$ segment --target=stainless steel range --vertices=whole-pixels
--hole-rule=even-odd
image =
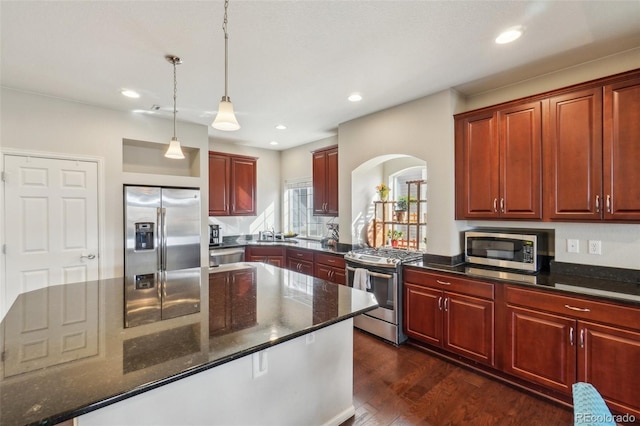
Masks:
[[[380,307],[374,310],[358,316],[354,320],[354,326],[398,345],[407,339],[402,329],[402,264],[422,259],[423,252],[391,248],[365,248],[351,251],[345,255],[347,282],[348,286],[364,289],[374,294]]]

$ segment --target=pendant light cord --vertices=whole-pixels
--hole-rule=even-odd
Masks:
[[[229,0],[225,0],[224,11],[224,16],[222,28],[224,33],[225,39],[225,79],[224,100],[229,102],[228,93],[228,32],[227,28],[228,22],[228,16],[227,12]]]
[[[177,111],[176,104],[177,88],[176,67],[176,58],[173,58],[172,62],[173,64],[174,85],[173,98],[173,136],[175,140],[176,138],[176,117]]]

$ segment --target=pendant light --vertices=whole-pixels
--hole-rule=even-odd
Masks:
[[[178,57],[170,55],[165,56],[167,61],[173,64],[174,87],[173,96],[173,136],[171,140],[168,148],[165,154],[165,157],[173,159],[184,159],[185,157],[183,153],[179,142],[176,136],[176,116],[177,112],[176,105],[177,83],[176,72],[176,65],[182,64],[182,60]]]
[[[224,95],[219,104],[217,116],[211,126],[216,129],[226,131],[233,131],[238,130],[240,126],[236,118],[233,110],[233,106],[228,95],[228,33],[227,28],[228,20],[228,16],[227,12],[229,0],[225,0],[224,10],[223,29],[225,40],[225,84]]]

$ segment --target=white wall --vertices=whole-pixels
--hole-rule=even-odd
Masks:
[[[353,187],[352,171],[373,158],[397,154],[413,156],[426,162],[429,195],[428,199],[429,223],[427,233],[430,253],[448,256],[460,254],[459,233],[458,225],[454,219],[454,128],[453,115],[460,101],[457,93],[451,89],[405,104],[344,123],[339,125],[340,215],[340,229],[352,229],[352,234],[341,233],[341,241],[347,243],[356,242],[362,237],[356,227],[351,227],[351,219],[367,213],[359,200],[363,191],[370,186],[371,195],[383,176],[371,181],[367,187]]]
[[[173,123],[170,117],[163,119],[151,116],[118,111],[2,88],[0,116],[2,149],[48,153],[99,158],[103,160],[103,188],[102,223],[100,264],[102,278],[122,276],[124,272],[123,209],[123,183],[186,186],[208,188],[208,165],[206,152],[208,148],[207,126],[178,122],[177,133],[182,145],[201,149],[199,177],[170,176],[123,173],[122,140],[129,139],[167,144],[173,133]],[[208,199],[208,193],[202,190],[202,231],[205,236]],[[208,263],[208,251],[205,243],[201,254],[203,265]]]
[[[257,157],[257,216],[249,216],[209,217],[209,224],[220,224],[222,236],[237,235],[241,236],[256,234],[260,231],[275,228],[276,232],[282,229],[281,222],[281,208],[282,204],[280,168],[280,152],[278,151],[249,147],[221,141],[214,138],[209,138],[209,150],[226,153]]]

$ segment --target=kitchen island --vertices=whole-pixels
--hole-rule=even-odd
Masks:
[[[352,317],[377,307],[375,299],[368,293],[261,263],[236,263],[213,269],[202,268],[199,301],[184,297],[184,303],[199,304],[199,312],[125,328],[125,313],[146,309],[143,303],[128,307],[124,277],[49,287],[20,295],[1,324],[0,335],[3,346],[3,358],[0,383],[0,425],[52,424],[75,417],[81,425],[106,424],[338,424],[352,415]]]

